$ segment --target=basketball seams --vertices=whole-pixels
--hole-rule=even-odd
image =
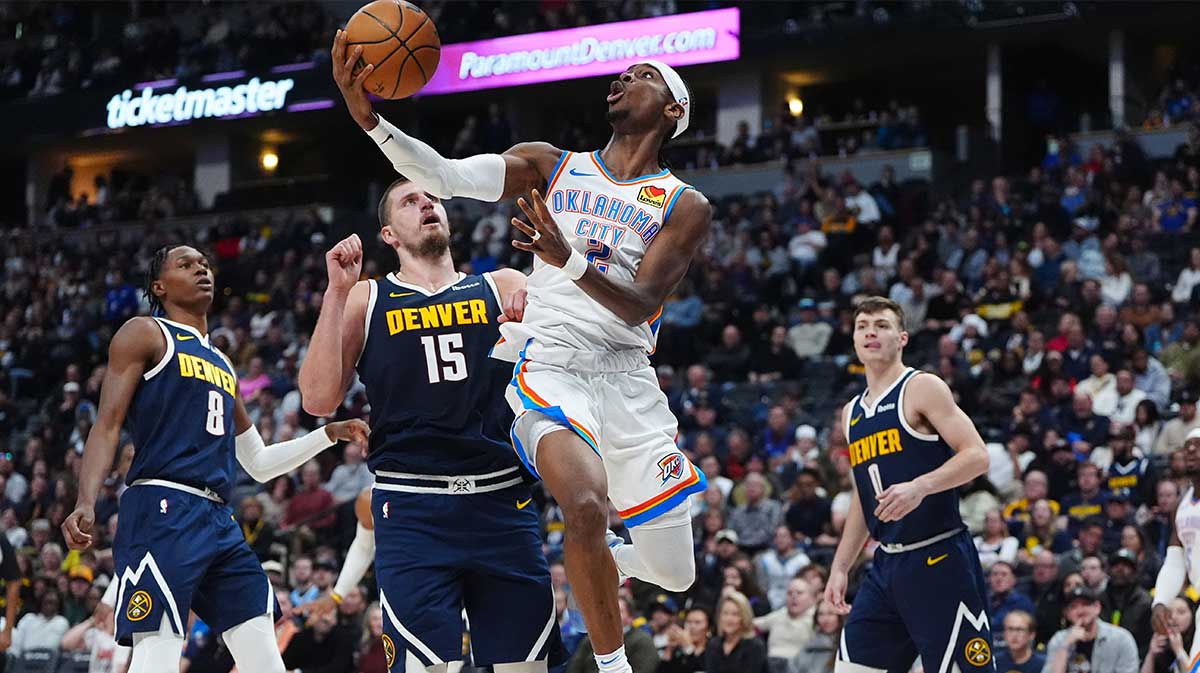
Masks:
[[[394,99],[404,86],[406,90],[415,86],[417,91],[426,84],[434,74],[424,61],[429,60],[434,70],[440,58],[441,46],[437,30],[431,18],[420,9],[408,2],[394,0],[386,3],[380,2],[372,3],[371,12],[365,7],[358,11],[385,30],[387,37],[377,40],[349,42],[350,46],[365,45],[377,50],[393,38],[398,43],[382,56],[364,56],[362,61],[372,60],[378,70],[386,63],[389,70],[394,67],[396,71],[389,91],[386,83],[379,81],[379,72],[369,79],[378,83],[378,90],[374,85],[367,88],[377,94]],[[405,70],[410,60],[415,60],[421,80],[419,84],[409,76],[406,80]],[[389,21],[378,16],[379,12],[389,13],[398,9],[394,29]],[[402,47],[406,53],[398,63],[391,60]],[[420,20],[414,24],[407,20],[406,14],[418,15]],[[418,41],[419,46],[413,47],[407,43],[412,40]],[[405,32],[406,26],[414,26]]]
[[[380,18],[372,14],[364,8],[360,12],[364,15],[369,17],[378,23],[388,31],[391,36],[399,40],[403,41],[396,31],[403,27],[404,17],[404,12],[400,11],[400,26],[394,29]]]

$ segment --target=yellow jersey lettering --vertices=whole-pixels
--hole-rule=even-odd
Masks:
[[[189,378],[194,376],[192,364],[190,360],[190,356],[181,352],[178,356],[178,360],[180,368],[180,375],[185,378]]]
[[[407,330],[419,329],[420,325],[418,322],[418,310],[411,308],[402,309],[404,320],[404,329]]]
[[[447,303],[435,305],[439,318],[440,325],[448,326],[453,324],[453,308],[452,304]]]
[[[437,328],[442,324],[438,318],[438,312],[436,306],[431,306],[419,307],[419,312],[422,326],[426,328]]]
[[[403,322],[401,316],[401,312],[398,310],[394,310],[386,312],[386,317],[389,335],[394,335],[404,330]]]
[[[468,301],[471,315],[471,322],[478,324],[487,324],[486,305],[484,301],[480,299],[473,299]]]
[[[1137,486],[1138,479],[1137,475],[1128,475],[1130,476],[1114,477],[1109,478],[1109,486],[1110,490],[1114,490],[1122,488],[1129,488]]]
[[[903,451],[899,429],[891,428],[874,433],[853,442],[849,447],[850,460],[853,467],[881,456],[897,453]]]
[[[469,324],[470,320],[466,302],[455,302],[453,303],[455,314],[455,324],[460,325]]]

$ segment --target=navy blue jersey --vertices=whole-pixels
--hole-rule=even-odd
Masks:
[[[368,463],[372,471],[381,470],[433,475],[468,475],[492,472],[518,465],[508,437],[513,417],[503,393],[512,376],[510,364],[488,357],[499,336],[497,320],[501,313],[497,290],[488,274],[467,276],[433,293],[399,281],[393,273],[383,279],[370,282],[364,348],[356,367],[371,406],[371,430]]]
[[[236,372],[227,358],[194,328],[162,318],[155,318],[166,340],[166,350],[161,360],[144,374],[130,407],[129,414],[136,451],[126,479],[128,485],[139,479],[161,479],[212,490],[228,501],[236,473],[234,414],[237,386]]]
[[[912,544],[963,526],[959,508],[959,499],[955,489],[928,495],[917,508],[898,521],[880,522],[874,513],[877,506],[877,495],[893,484],[910,481],[939,467],[955,454],[950,446],[938,436],[919,432],[910,427],[902,413],[905,387],[919,371],[910,368],[895,381],[883,395],[869,405],[863,405],[861,394],[853,400],[848,411],[847,436],[851,466],[870,535],[883,544]]]

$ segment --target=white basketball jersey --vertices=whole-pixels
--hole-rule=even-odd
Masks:
[[[613,179],[597,151],[590,153],[565,152],[549,178],[544,197],[557,226],[569,244],[601,272],[626,283],[632,281],[650,244],[662,228],[682,192],[691,188],[666,170],[627,181]],[[529,342],[527,358],[555,362],[571,351],[653,351],[662,311],[661,307],[649,321],[633,327],[587,295],[559,269],[535,258],[533,273],[528,277],[528,302],[522,322],[501,324],[502,339],[492,354],[506,360],[517,361],[519,352]]]
[[[1200,587],[1200,503],[1194,499],[1194,487],[1190,487],[1178,503],[1175,518],[1176,531],[1183,545],[1188,577],[1190,585]]]

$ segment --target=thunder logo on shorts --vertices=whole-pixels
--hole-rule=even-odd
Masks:
[[[657,464],[659,471],[658,476],[661,480],[661,484],[665,484],[671,479],[681,479],[684,472],[684,458],[682,454],[678,453],[673,453],[659,460]]]

